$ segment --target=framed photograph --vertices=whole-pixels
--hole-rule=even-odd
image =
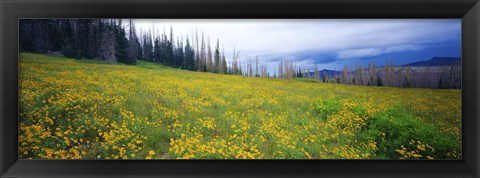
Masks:
[[[1,5],[1,108],[0,172],[2,177],[102,176],[153,177],[241,176],[264,177],[276,176],[297,177],[379,177],[479,177],[479,93],[480,5],[477,0],[454,1],[444,0],[415,2],[410,0],[394,1],[234,1],[220,0],[216,1],[35,1],[4,1]]]

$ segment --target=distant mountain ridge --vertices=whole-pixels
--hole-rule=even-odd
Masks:
[[[396,67],[401,66],[418,66],[416,67],[423,66],[447,66],[457,64],[461,64],[461,58],[459,57],[434,57],[428,60],[415,62],[402,65],[395,65]],[[329,78],[333,77],[336,73],[337,75],[341,75],[342,71],[337,71],[325,69],[323,69],[319,71],[320,78],[323,76],[324,72],[326,73]],[[314,76],[314,72],[306,72],[305,74],[312,77]],[[375,68],[382,68],[385,66],[379,66]],[[349,71],[349,73],[351,72],[353,71]]]
[[[459,57],[434,57],[429,60],[415,62],[403,65],[401,66],[445,66],[457,64],[461,64],[461,58]]]
[[[338,76],[340,73],[341,75],[341,71],[337,71],[325,69],[321,70],[320,69],[319,74],[320,78],[322,78],[324,73],[330,78],[334,76],[336,72]],[[314,72],[306,72],[308,73],[304,73],[308,76],[308,75],[312,77],[314,76]]]

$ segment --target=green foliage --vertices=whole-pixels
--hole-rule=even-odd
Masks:
[[[212,70],[216,73],[219,73],[222,66],[223,65],[220,57],[219,43],[219,39],[217,39],[217,41],[214,54],[214,70]]]
[[[119,26],[115,26],[114,28],[115,34],[116,43],[115,48],[116,53],[115,54],[116,57],[119,62],[132,65],[137,63],[136,57],[135,55],[129,52],[129,42],[126,36],[125,31],[124,29]]]
[[[451,134],[443,133],[434,126],[434,125],[415,119],[411,112],[404,109],[400,106],[396,106],[390,110],[376,114],[367,120],[367,123],[365,127],[364,134],[358,136],[364,140],[375,140],[378,144],[379,149],[377,154],[381,157],[392,158],[397,158],[401,156],[396,150],[400,150],[402,146],[407,147],[409,142],[414,141],[419,141],[430,145],[436,150],[428,152],[428,155],[423,155],[434,157],[437,159],[446,159],[449,152],[453,151],[460,152],[460,147],[454,147],[459,144],[458,142],[458,138]]]
[[[185,61],[186,63],[185,58],[183,46],[179,43],[181,42],[177,42],[177,46],[175,50],[175,56],[174,54],[175,60],[175,67],[179,67],[183,69],[185,69],[184,66]]]
[[[338,100],[336,99],[327,99],[320,103],[315,104],[315,111],[320,115],[322,119],[326,119],[331,115],[338,112],[341,108],[341,106]]]
[[[190,44],[188,37],[187,37],[185,49],[185,54],[183,66],[183,69],[185,69],[193,71],[195,70],[195,53],[191,45]]]
[[[382,78],[379,76],[377,76],[377,81],[376,82],[377,86],[384,86]]]
[[[109,61],[115,61],[127,64],[135,64],[137,59],[141,56],[141,51],[140,44],[136,36],[131,36],[131,40],[127,39],[124,27],[121,26],[121,21],[117,20],[83,19],[54,19],[40,20],[37,19],[33,20],[21,20],[20,27],[20,51],[26,51],[42,53],[52,53],[70,58],[82,59],[80,58],[95,59]],[[136,49],[129,49],[130,46]]]
[[[423,159],[461,159],[461,90],[433,90],[402,88],[355,86],[324,83],[311,79],[280,80],[269,78],[254,78],[232,75],[219,75],[181,70],[151,62],[140,61],[134,66],[105,61],[79,60],[44,55],[20,53],[20,58],[19,129],[20,158],[33,158],[60,159],[62,155],[69,159],[92,159],[196,158],[251,158],[376,159],[418,158]]]
[[[312,83],[319,83],[319,81],[315,79],[309,78],[294,78],[294,80],[303,82]]]
[[[225,56],[222,56],[222,60],[221,64],[224,74],[227,74],[228,73],[228,69],[226,60]]]

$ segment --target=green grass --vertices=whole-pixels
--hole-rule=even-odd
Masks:
[[[180,158],[221,159],[247,159],[256,158],[279,159],[428,159],[461,159],[461,90],[452,90],[378,87],[322,83],[312,79],[297,79],[287,80],[206,73],[175,69],[140,60],[137,65],[128,65],[83,59],[79,60],[36,54],[21,53],[20,58],[20,128],[19,126],[20,158],[51,159],[171,159]]]

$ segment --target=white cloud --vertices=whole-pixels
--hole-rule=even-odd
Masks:
[[[184,41],[188,34],[191,44],[196,28],[199,33],[204,32],[206,36],[209,36],[213,47],[217,37],[220,41],[220,45],[224,46],[228,61],[231,57],[233,49],[241,50],[240,56],[241,60],[245,60],[249,57],[259,56],[260,61],[274,64],[276,60],[289,58],[297,61],[314,57],[303,55],[307,53],[316,55],[315,60],[309,59],[313,63],[318,62],[318,54],[334,54],[333,58],[342,59],[360,58],[405,51],[419,51],[443,42],[454,41],[460,41],[461,19],[135,19],[138,33],[152,31],[156,34],[163,33],[164,29],[168,35],[171,25],[175,36],[183,36]]]
[[[386,54],[395,52],[412,51],[419,51],[428,47],[430,46],[428,45],[422,45],[406,44],[407,45],[402,45],[392,46],[385,49],[385,52]]]
[[[412,47],[407,44],[426,44],[458,39],[456,33],[460,33],[460,19],[454,19],[357,19],[252,19],[206,19],[202,20],[192,19],[169,19],[157,20],[145,19],[143,20],[134,20],[137,27],[144,32],[151,30],[158,34],[165,30],[169,34],[169,27],[172,25],[174,34],[192,37],[197,28],[200,34],[202,31],[211,38],[212,44],[218,37],[225,48],[225,52],[230,55],[235,45],[238,50],[242,50],[242,56],[279,56],[294,55],[302,51],[332,52],[351,49],[378,48],[387,48],[393,46],[398,46],[386,51],[404,50]]]
[[[347,59],[356,58],[371,57],[378,56],[391,53],[409,51],[419,51],[423,49],[428,47],[428,45],[427,45],[405,44],[403,45],[398,45],[392,46],[385,48],[370,48],[354,49],[342,50],[337,54],[337,58],[340,59]]]
[[[383,54],[384,54],[384,50],[383,50],[379,48],[366,48],[362,49],[357,49],[345,50],[338,53],[337,58],[341,59],[358,58],[364,57],[377,56]]]

